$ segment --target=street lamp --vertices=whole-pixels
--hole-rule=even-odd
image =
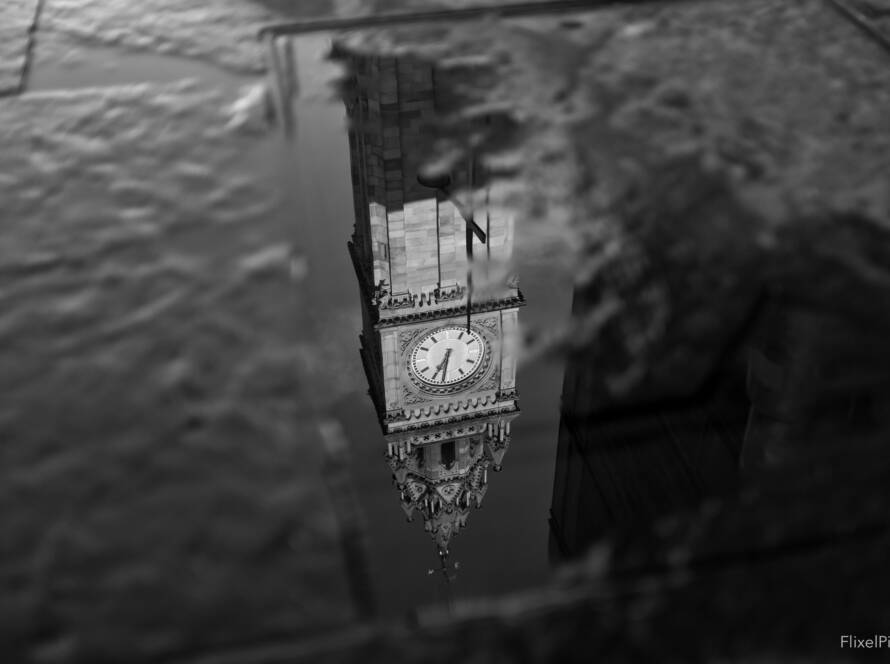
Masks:
[[[465,223],[465,239],[467,262],[467,331],[470,331],[473,282],[472,268],[473,254],[473,236],[477,237],[483,245],[487,242],[486,233],[474,222],[474,214],[472,205],[468,208],[463,206],[452,194],[451,188],[452,180],[451,176],[447,174],[428,176],[418,173],[417,181],[421,186],[432,189],[443,194],[455,206]]]

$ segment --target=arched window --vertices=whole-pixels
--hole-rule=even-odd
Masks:
[[[441,445],[441,459],[444,467],[449,470],[452,468],[456,459],[455,449],[455,445],[454,441],[450,441]]]

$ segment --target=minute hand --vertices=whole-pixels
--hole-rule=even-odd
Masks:
[[[442,362],[436,367],[436,371],[433,377],[434,379],[438,375],[441,369],[442,375],[442,380],[444,381],[446,377],[448,364],[450,358],[451,350],[449,347],[446,352]]]

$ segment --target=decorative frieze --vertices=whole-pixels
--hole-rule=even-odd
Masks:
[[[381,310],[389,310],[411,308],[420,308],[434,306],[447,302],[463,300],[466,293],[466,288],[458,285],[445,288],[438,287],[428,292],[414,293],[408,291],[396,294],[391,294],[385,280],[381,280],[375,287],[371,303]]]
[[[413,434],[402,440],[403,445],[406,443],[415,446],[419,446],[439,442],[444,442],[481,433],[485,430],[485,423],[462,425],[450,428],[441,428],[434,431],[427,429],[425,433]]]
[[[385,296],[375,302],[381,310],[394,309],[399,309],[412,308],[416,306],[417,296],[410,293],[401,293],[397,295],[391,295]]]
[[[506,389],[498,392],[497,397],[497,401],[501,401],[514,400],[518,399],[519,395],[517,389],[513,388],[514,389]]]
[[[436,419],[435,425],[446,425],[479,418],[518,412],[518,407],[512,403],[502,406],[497,405],[498,401],[490,402],[484,411],[476,409],[459,411],[454,409],[448,413]],[[427,419],[420,419],[423,413],[418,413],[419,408],[412,411],[400,411],[401,415],[396,420],[386,421],[386,424],[400,424],[395,431],[391,430],[387,433],[405,433],[422,429],[427,429],[432,425]]]
[[[436,303],[458,300],[462,299],[466,291],[465,287],[458,285],[453,285],[446,287],[437,287],[434,292]]]
[[[472,397],[462,401],[452,402],[442,402],[429,405],[425,407],[412,409],[406,413],[406,419],[411,419],[421,417],[429,417],[442,415],[450,413],[482,408],[495,404],[498,398],[494,395]]]
[[[414,311],[410,313],[401,313],[382,318],[374,325],[377,329],[417,322],[456,317],[466,314],[466,306],[452,307]],[[472,303],[471,313],[480,313],[516,307],[525,306],[525,301],[521,292],[514,296]]]
[[[403,409],[395,409],[393,410],[389,410],[384,413],[382,418],[384,425],[387,425],[405,419],[405,413]]]

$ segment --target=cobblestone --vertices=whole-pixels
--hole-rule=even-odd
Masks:
[[[170,0],[150,0],[137,5],[125,0],[108,0],[101,2],[85,2],[81,0],[47,0],[40,31],[47,36],[58,33],[85,43],[206,60],[238,73],[259,73],[263,71],[261,49],[256,37],[259,26],[287,18],[312,16],[331,12],[333,0],[316,0],[293,2],[282,0],[215,0],[196,6]]]
[[[8,0],[0,11],[0,96],[17,92],[20,87],[26,61],[31,35],[31,30],[35,20],[39,0]]]
[[[321,461],[308,389],[315,346],[294,334],[293,310],[273,305],[295,297],[288,264],[293,248],[282,249],[274,197],[248,163],[256,138],[228,130],[218,96],[201,88],[176,85],[33,94],[0,101],[0,185],[3,268],[0,322],[0,505],[6,533],[0,546],[2,649],[10,661],[138,661],[323,629],[347,622],[354,611],[343,577],[337,527],[319,472]]]

